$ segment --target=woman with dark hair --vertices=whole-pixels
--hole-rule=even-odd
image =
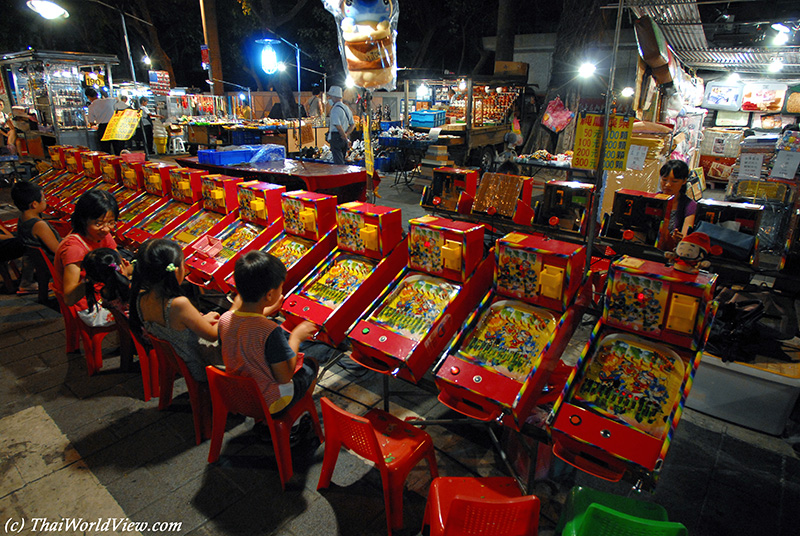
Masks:
[[[677,200],[676,207],[669,216],[670,243],[664,245],[667,250],[673,249],[689,232],[694,224],[697,205],[687,194],[687,183],[689,176],[689,167],[684,161],[672,159],[666,162],[660,169],[660,193],[676,196]]]
[[[177,243],[164,239],[153,239],[144,243],[137,251],[130,296],[129,320],[132,329],[144,331],[169,343],[186,364],[194,380],[207,382],[205,366],[212,364],[223,364],[217,348],[201,343],[201,339],[212,343],[218,340],[218,323],[220,315],[214,312],[202,314],[183,293],[180,286],[184,279],[185,271],[183,251]]]
[[[113,195],[103,190],[92,190],[82,195],[77,201],[71,218],[72,232],[61,241],[56,251],[54,263],[56,274],[54,284],[57,291],[62,292],[67,305],[79,304],[81,309],[86,309],[84,273],[80,264],[88,252],[103,247],[116,250],[117,246],[111,232],[115,229],[119,212],[117,203]],[[127,275],[130,271],[130,264],[123,260],[122,265],[123,273]]]

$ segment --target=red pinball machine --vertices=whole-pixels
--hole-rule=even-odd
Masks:
[[[554,181],[545,182],[543,200],[534,204],[535,224],[559,230],[563,232],[578,234],[585,237],[588,231],[588,223],[591,216],[591,207],[594,200],[595,192],[595,185],[573,181]]]
[[[677,200],[675,196],[662,193],[652,193],[626,189],[620,189],[615,192],[612,213],[604,219],[601,229],[600,234],[609,239],[648,245],[663,249],[669,244],[669,232],[670,216],[677,205]]]
[[[232,273],[235,263],[239,256],[251,250],[262,247],[283,230],[281,203],[281,196],[285,191],[285,187],[257,181],[247,181],[238,184],[238,201],[237,218],[229,224],[221,223],[212,228],[207,234],[194,241],[189,248],[191,253],[186,257],[187,280],[201,287],[212,287],[223,292],[226,290],[225,281]]]
[[[433,176],[431,184],[424,187],[419,206],[448,212],[470,214],[476,196],[479,174],[478,170],[452,167],[441,167],[433,169]]]
[[[116,173],[115,164],[119,164],[119,174],[123,187],[130,191],[137,192],[124,205],[120,205],[120,212],[115,237],[119,243],[125,243],[124,231],[126,231],[130,223],[144,214],[166,203],[164,196],[160,195],[161,189],[151,186],[150,190],[145,187],[144,169],[141,165],[130,165],[123,155],[119,160],[104,164],[104,173]]]
[[[135,183],[129,187],[129,184],[124,182],[121,171],[121,157],[102,153],[99,157],[99,167],[103,184],[96,188],[108,190],[115,198],[121,211],[144,191],[142,187]]]
[[[278,257],[288,270],[284,288],[291,289],[296,285],[333,250],[336,244],[336,197],[302,190],[282,193],[281,205],[283,216],[283,230],[260,249]],[[235,289],[234,275],[230,275],[225,279],[227,291]]]
[[[365,312],[348,333],[353,346],[352,359],[367,368],[417,383],[429,369],[472,309],[477,305],[491,283],[494,266],[493,255],[484,258],[484,227],[478,224],[454,221],[432,216],[424,216],[410,220],[408,244],[409,261],[384,292]]]
[[[289,330],[303,320],[309,320],[320,328],[316,339],[336,347],[345,340],[347,330],[363,312],[363,304],[373,302],[408,262],[408,248],[403,236],[403,225],[400,209],[381,206],[356,201],[336,206],[337,224],[337,248],[288,294],[283,303],[283,311],[286,317],[285,325]]]
[[[496,259],[494,287],[483,298],[480,304],[471,314],[449,348],[435,376],[440,402],[458,412],[481,421],[498,421],[519,431],[535,405],[554,400],[560,394],[566,375],[558,386],[550,388],[551,396],[549,400],[543,394],[564,350],[580,321],[591,297],[591,281],[582,277],[586,261],[586,246],[550,239],[544,236],[512,232],[497,241],[495,251]]]
[[[87,182],[84,178],[82,161],[80,155],[84,152],[89,152],[85,149],[77,148],[64,148],[64,157],[66,164],[67,173],[58,180],[51,183],[42,190],[46,200],[50,208],[51,213],[58,214],[58,208],[61,202],[71,198],[86,188]]]
[[[713,300],[717,276],[706,272],[686,273],[660,263],[625,256],[611,265],[606,290],[604,311],[548,419],[555,455],[585,472],[611,481],[632,480],[646,487],[653,488],[660,473],[674,432],[678,424],[698,366],[716,306]]]
[[[172,182],[170,172],[173,167],[159,167],[152,169],[143,167],[141,176],[145,192],[133,200],[125,210],[121,211],[120,220],[124,223],[117,229],[117,235],[120,242],[134,250],[147,240],[153,238],[161,238],[170,226],[181,224],[202,208],[200,182],[196,181],[194,190],[190,188],[181,189],[181,185]],[[128,173],[127,177],[140,177],[136,170],[134,173]]]
[[[133,230],[137,242],[143,238],[142,242],[150,238],[163,238],[175,241],[181,246],[186,258],[192,251],[189,245],[208,233],[218,225],[228,225],[238,218],[238,208],[237,185],[242,182],[241,178],[218,175],[202,175],[201,180],[202,202],[196,211],[188,210],[183,206],[184,214],[167,223],[156,233],[146,238],[140,231]]]

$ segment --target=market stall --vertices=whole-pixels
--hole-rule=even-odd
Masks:
[[[36,120],[23,136],[31,148],[53,145],[80,145],[96,148],[94,132],[89,129],[86,119],[87,107],[83,89],[90,87],[107,89],[112,87],[111,66],[120,63],[115,55],[87,54],[71,52],[41,51],[30,49],[20,52],[3,54],[0,58],[0,74],[9,89],[12,106],[23,106]],[[44,151],[34,155],[44,159]]]

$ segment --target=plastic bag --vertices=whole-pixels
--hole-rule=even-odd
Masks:
[[[286,151],[284,146],[275,144],[265,144],[259,147],[257,152],[249,159],[249,163],[266,162],[284,160],[286,157]]]
[[[570,123],[575,114],[567,109],[559,97],[556,97],[555,99],[549,102],[542,119],[542,125],[554,132],[559,132],[565,128]]]
[[[102,328],[111,326],[115,324],[113,314],[107,309],[99,305],[95,304],[95,306],[84,310],[78,311],[77,315],[87,326],[95,328]]]
[[[339,45],[345,72],[353,81],[356,86],[370,90],[385,89],[390,91],[395,89],[397,73],[396,49],[397,26],[399,15],[398,0],[323,0],[323,4],[336,20]]]

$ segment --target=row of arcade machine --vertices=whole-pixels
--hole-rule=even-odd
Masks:
[[[555,180],[545,183],[541,199],[534,196],[534,178],[492,173],[485,173],[480,179],[476,170],[448,167],[434,169],[431,185],[424,187],[420,205],[446,215],[481,215],[507,219],[517,224],[548,232],[586,237],[595,191],[594,184]],[[800,201],[795,185],[774,178],[765,189],[763,181],[741,180],[737,182],[733,201],[702,199],[697,201],[695,225],[707,224],[720,227],[711,237],[713,245],[721,236],[722,258],[732,263],[758,268],[764,249],[775,255],[779,269],[784,269],[788,260],[799,257]],[[612,213],[603,217],[599,230],[599,235],[610,242],[626,242],[642,246],[663,249],[675,246],[668,240],[669,216],[679,201],[673,196],[627,189],[615,190]],[[768,216],[773,216],[766,205],[757,201],[764,196],[769,191],[776,202],[791,204],[794,208],[781,224],[767,224]],[[766,248],[759,237],[771,235],[775,243]],[[754,197],[750,192],[758,192],[760,197]]]
[[[353,360],[367,368],[415,383],[431,372],[443,404],[477,421],[498,423],[522,431],[535,406],[556,400],[548,422],[555,454],[583,470],[615,481],[627,476],[653,483],[659,472],[699,362],[713,307],[715,275],[681,273],[662,264],[624,256],[610,267],[603,314],[566,382],[553,384],[553,373],[588,304],[591,290],[590,279],[584,276],[586,247],[535,233],[511,232],[485,249],[484,225],[429,216],[410,220],[406,235],[400,210],[358,202],[336,205],[336,197],[300,191],[286,193],[283,187],[168,166],[124,161],[108,155],[55,147],[56,157],[64,166],[37,177],[58,212],[65,215],[78,195],[92,188],[106,188],[121,202],[120,224],[115,233],[120,242],[135,248],[151,236],[177,240],[184,248],[189,281],[205,288],[227,291],[235,289],[231,268],[240,254],[257,248],[278,256],[288,268],[283,311],[288,329],[306,319],[318,327],[317,339],[334,346],[350,340]]]

